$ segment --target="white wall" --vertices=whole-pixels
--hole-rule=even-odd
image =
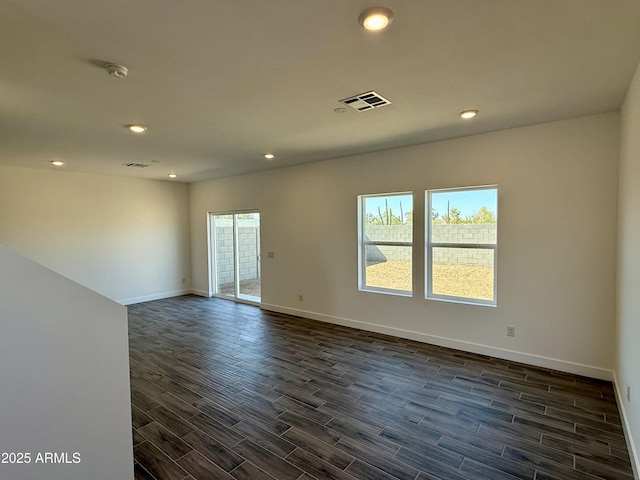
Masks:
[[[178,183],[0,166],[0,242],[28,257],[116,301],[130,303],[178,294],[189,288],[190,270],[188,203],[188,185]]]
[[[619,199],[617,332],[616,384],[618,391],[619,403],[626,419],[627,438],[633,458],[636,477],[640,477],[640,460],[637,447],[640,441],[640,255],[640,84],[640,66],[632,82],[622,109]],[[626,389],[628,385],[631,389],[631,403],[626,398]]]
[[[133,464],[127,328],[127,313],[125,308],[31,261],[0,245],[0,430],[0,453],[29,453],[29,462],[23,454],[21,464],[12,462],[11,457],[0,463],[0,479],[59,480],[133,480]],[[55,453],[63,463],[41,463],[48,453]]]
[[[602,378],[612,378],[614,354],[617,183],[618,179],[619,119],[617,112],[575,119],[245,175],[196,183],[190,185],[192,272],[194,291],[208,294],[207,212],[259,208],[262,225],[262,301],[266,308],[460,348]],[[498,308],[482,307],[423,300],[424,189],[499,184]],[[413,190],[416,221],[414,279],[416,296],[409,298],[360,292],[357,288],[357,254],[356,195]],[[516,338],[506,338],[506,325],[516,326]],[[273,259],[266,258],[268,250],[276,253]],[[298,302],[298,294],[304,294],[304,302]]]

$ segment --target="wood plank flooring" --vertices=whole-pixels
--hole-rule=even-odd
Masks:
[[[207,480],[213,479],[290,480],[332,479],[469,480],[560,480],[633,479],[631,467],[611,383],[576,376],[401,339],[273,313],[224,300],[187,296],[129,306],[130,358],[136,479]]]

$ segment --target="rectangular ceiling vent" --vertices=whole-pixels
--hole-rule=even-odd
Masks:
[[[340,102],[360,112],[369,110],[391,104],[391,102],[374,91],[370,91],[355,96],[340,100]]]
[[[149,166],[148,164],[134,163],[127,163],[122,166],[136,168],[145,168]]]

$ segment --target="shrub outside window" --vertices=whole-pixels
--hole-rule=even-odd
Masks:
[[[427,208],[425,212],[431,212],[427,219],[426,250],[426,298],[466,303],[497,306],[496,278],[497,268],[497,195],[498,191],[496,186],[479,187],[426,191]]]
[[[412,296],[413,216],[413,196],[411,192],[370,195],[362,195],[358,197],[359,279],[359,290],[366,291]]]

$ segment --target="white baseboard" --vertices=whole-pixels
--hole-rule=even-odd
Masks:
[[[187,289],[183,290],[179,290],[150,295],[146,296],[136,297],[120,300],[115,300],[122,305],[128,305],[162,299],[185,295],[192,293],[192,289]]]
[[[208,298],[212,297],[212,293],[210,292],[196,289],[192,289],[188,291],[190,292],[188,293],[199,296]]]
[[[456,349],[536,366],[599,379],[611,381],[615,378],[612,370],[526,353],[443,337],[374,324],[366,322],[327,315],[298,309],[263,303],[260,307],[266,310],[298,316],[320,321],[393,336]]]
[[[636,480],[640,479],[640,458],[637,451],[631,429],[629,424],[625,406],[625,397],[623,393],[620,389],[621,386],[617,378],[615,370],[614,373],[614,389],[619,411],[620,411],[623,429],[627,446],[630,456],[631,464],[633,469],[634,477]]]

